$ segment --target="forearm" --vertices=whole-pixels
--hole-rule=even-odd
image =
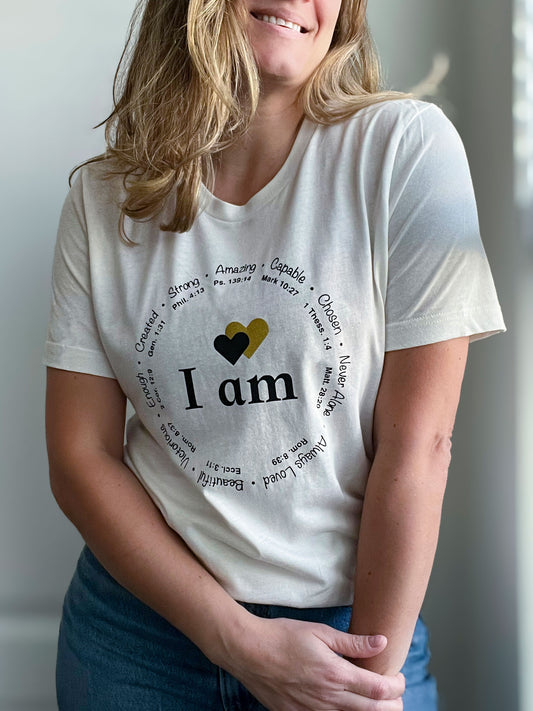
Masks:
[[[115,579],[194,641],[211,660],[219,664],[228,660],[227,643],[244,630],[249,613],[230,597],[194,556],[179,536],[171,530],[145,490],[130,470],[121,462],[104,453],[94,453],[76,457],[76,463],[65,463],[51,472],[52,488],[61,508],[76,527],[99,560]]]
[[[410,643],[426,590],[436,550],[449,457],[444,453],[438,451],[406,457],[390,451],[376,456],[369,478],[364,502],[358,546],[354,604],[350,631],[359,634],[384,634],[388,639],[388,645],[382,653],[374,658],[357,663],[379,673],[395,674],[400,670],[407,656]]]

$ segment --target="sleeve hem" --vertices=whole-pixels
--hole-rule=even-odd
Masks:
[[[425,345],[455,338],[469,336],[471,342],[489,337],[496,334],[505,332],[506,328],[501,314],[497,316],[481,309],[473,312],[450,314],[437,314],[433,316],[425,316],[402,322],[387,324],[385,336],[385,351],[397,350]]]
[[[80,372],[109,378],[116,379],[116,375],[112,369],[106,356],[102,352],[79,348],[51,342],[47,341],[45,345],[44,355],[42,361],[43,365],[69,371]]]

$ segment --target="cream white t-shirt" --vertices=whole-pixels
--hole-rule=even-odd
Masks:
[[[481,241],[469,169],[460,137],[439,108],[420,101],[402,100],[373,105],[341,124],[325,127],[304,120],[288,159],[273,180],[242,207],[224,202],[202,189],[202,209],[189,233],[171,234],[158,229],[171,212],[147,222],[126,221],[126,232],[138,245],[129,248],[117,236],[121,179],[101,181],[102,166],[92,164],[81,169],[65,202],[60,221],[54,266],[52,308],[44,362],[49,366],[117,379],[136,411],[128,423],[124,460],[143,484],[167,521],[232,596],[241,601],[308,607],[351,604],[358,532],[368,474],[372,460],[372,418],[385,352],[470,335],[473,341],[505,329],[490,271]]]

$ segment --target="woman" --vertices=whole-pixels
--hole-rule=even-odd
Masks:
[[[435,683],[427,671],[427,633],[419,615],[435,552],[454,421],[469,342],[505,329],[479,234],[472,187],[462,145],[453,127],[436,106],[380,91],[362,0],[149,0],[136,8],[142,17],[125,82],[107,126],[108,152],[82,167],[63,208],[56,249],[52,311],[45,360],[48,367],[47,430],[52,490],[59,504],[87,541],[65,600],[58,654],[59,709],[216,709],[433,711],[436,707]],[[134,407],[123,449],[126,398]]]

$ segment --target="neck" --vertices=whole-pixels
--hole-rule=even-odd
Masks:
[[[299,129],[303,115],[302,111],[295,97],[277,93],[271,93],[262,96],[253,122],[248,132],[236,143],[217,155],[214,194],[221,199],[236,204],[244,204],[274,177],[287,159]]]

